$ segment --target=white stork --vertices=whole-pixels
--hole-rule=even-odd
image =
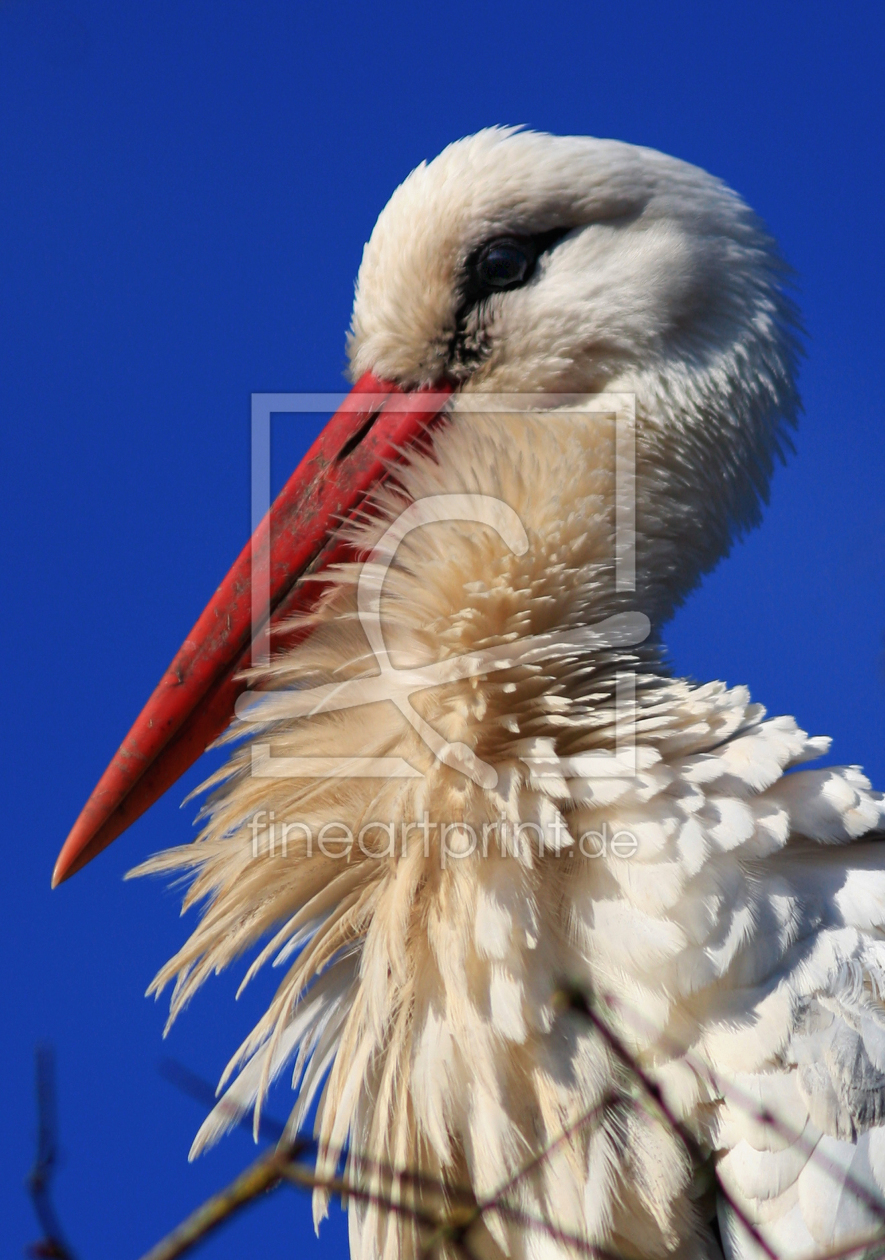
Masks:
[[[473,1255],[573,1256],[581,1240],[628,1257],[808,1257],[881,1232],[885,1185],[885,806],[857,768],[804,768],[829,747],[787,717],[768,718],[743,688],[672,678],[662,659],[659,632],[673,610],[758,515],[795,406],[796,325],[778,252],[753,213],[722,182],[679,160],[617,142],[490,129],[456,143],[406,178],[380,216],[362,257],[349,342],[352,379],[385,397],[362,412],[338,456],[347,464],[391,413],[404,414],[429,391],[439,420],[381,484],[377,473],[420,425],[395,433],[348,499],[334,502],[285,580],[337,559],[324,584],[295,582],[295,604],[272,598],[299,631],[248,676],[254,701],[232,733],[251,733],[216,777],[199,839],[151,858],[138,872],[186,874],[203,918],[152,987],[172,986],[171,1019],[209,976],[261,942],[247,979],[267,960],[285,968],[274,1002],[229,1065],[227,1094],[196,1136],[196,1153],[254,1107],[283,1068],[295,1071],[294,1133],[317,1096],[318,1172],[329,1173],[346,1146],[351,1179],[407,1203],[437,1204],[434,1182],[451,1198],[504,1199],[464,1228]],[[241,640],[218,644],[204,678],[130,776],[144,800],[105,780],[58,862],[62,880],[120,831],[207,742],[196,713],[232,710]],[[601,391],[635,400],[635,581],[619,583],[612,540],[618,505],[618,418],[574,399]],[[354,1260],[419,1256],[427,1231],[408,1214],[355,1198],[349,1205]],[[646,1105],[620,1047],[654,1080],[691,1142]],[[592,995],[614,1036],[556,1001],[566,983]],[[622,758],[618,678],[635,678],[627,708],[636,747]],[[491,402],[500,393],[548,395],[528,409]],[[197,626],[233,624],[220,594]],[[157,692],[161,704],[187,681],[184,665]],[[351,762],[352,775],[327,772],[333,757],[387,759]],[[334,477],[324,456],[311,493]]]

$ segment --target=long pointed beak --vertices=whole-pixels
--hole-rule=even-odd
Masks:
[[[53,871],[53,888],[79,870],[125,830],[184,773],[230,722],[237,697],[248,685],[237,676],[251,663],[253,636],[257,630],[266,647],[272,640],[275,623],[310,608],[320,594],[321,584],[299,580],[353,555],[336,533],[401,455],[443,411],[452,386],[406,393],[368,373],[360,379],[301,462],[191,631],[92,793],[63,846]],[[253,591],[259,584],[270,615],[269,625],[253,625]]]

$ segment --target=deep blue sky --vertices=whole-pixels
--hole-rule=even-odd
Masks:
[[[213,1080],[271,992],[270,976],[234,1007],[234,976],[212,982],[162,1045],[165,1008],[141,997],[154,971],[184,938],[175,896],[155,883],[121,883],[124,871],[152,851],[189,836],[193,811],[178,788],[85,873],[52,895],[48,879],[59,845],[101,770],[249,531],[249,398],[251,391],[339,389],[354,273],[375,217],[399,179],[450,140],[494,122],[605,136],[656,146],[710,169],[736,187],[766,219],[798,274],[809,343],[801,380],[806,410],[793,461],[777,475],[766,522],[707,582],[673,624],[668,640],[680,671],[745,684],[773,712],[792,712],[811,731],[835,736],[834,759],[861,763],[885,785],[883,737],[885,594],[883,215],[883,9],[877,4],[753,3],[335,4],[0,0],[0,432],[3,438],[7,727],[2,927],[4,936],[0,1220],[7,1255],[37,1234],[21,1184],[32,1154],[32,1046],[43,1037],[57,1047],[64,1166],[57,1183],[57,1207],[82,1260],[135,1257],[254,1154],[242,1133],[191,1167],[185,1155],[202,1113],[157,1075],[158,1058],[169,1052]],[[345,1228],[338,1208],[315,1244],[306,1201],[280,1194],[206,1246],[206,1257],[343,1255]]]

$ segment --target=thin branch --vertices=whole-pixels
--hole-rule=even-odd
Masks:
[[[584,1112],[552,1139],[536,1154],[513,1174],[495,1193],[478,1206],[480,1211],[499,1206],[505,1195],[521,1180],[539,1167],[554,1151],[572,1136],[594,1120],[610,1107],[619,1104],[635,1105],[635,1100],[629,1099],[610,1091],[598,1102]]]
[[[219,1104],[218,1096],[210,1083],[177,1060],[163,1058],[157,1067],[161,1075],[182,1092],[201,1104],[209,1112]],[[342,1147],[334,1151],[337,1166],[350,1158],[370,1174],[386,1176],[419,1188],[440,1192],[442,1187],[438,1179],[406,1169],[399,1169],[385,1162],[367,1158],[347,1147]],[[277,1118],[269,1117],[262,1112],[260,1137],[269,1137],[279,1144],[287,1140],[286,1126]],[[472,1207],[475,1201],[472,1189],[468,1187],[446,1187],[447,1196],[465,1200]],[[254,1123],[248,1111],[236,1121],[237,1125],[252,1136]],[[313,1151],[317,1148],[316,1139],[302,1138],[302,1153]]]
[[[450,1224],[448,1220],[421,1206],[398,1201],[382,1194],[356,1185],[344,1178],[336,1176],[325,1177],[302,1165],[291,1161],[282,1174],[292,1185],[302,1189],[321,1189],[342,1199],[351,1198],[382,1207],[386,1211],[407,1216],[426,1226],[436,1228]]]
[[[657,1083],[647,1075],[607,1022],[600,1017],[587,995],[577,985],[562,985],[558,995],[558,1005],[580,1015],[590,1022],[625,1068],[633,1075],[647,1097],[682,1143],[695,1165],[703,1163],[703,1154],[695,1137],[668,1106]],[[755,1243],[772,1260],[779,1260],[777,1253],[762,1235],[746,1213],[717,1178],[717,1191]]]
[[[466,1236],[481,1214],[475,1203],[449,1207],[448,1213],[438,1216],[422,1206],[397,1201],[376,1191],[369,1190],[342,1177],[323,1177],[303,1165],[289,1164],[285,1177],[295,1185],[305,1189],[323,1189],[344,1199],[348,1197],[372,1203],[390,1212],[408,1216],[436,1229],[425,1249],[429,1250],[440,1241],[449,1241],[466,1249]],[[505,1202],[484,1204],[482,1210],[491,1207],[508,1221],[527,1229],[534,1229],[555,1241],[573,1247],[585,1255],[601,1260],[626,1260],[623,1256],[570,1231],[557,1227],[548,1221],[513,1207]],[[449,1189],[439,1181],[391,1171],[388,1165],[364,1159],[361,1164],[367,1171],[384,1172],[403,1180],[410,1179],[413,1184],[428,1184],[439,1193],[449,1194]],[[578,1128],[579,1120],[572,1128]]]
[[[218,1097],[211,1084],[175,1059],[165,1058],[160,1061],[158,1068],[161,1075],[176,1088],[202,1105],[209,1112],[223,1103]],[[285,1136],[285,1125],[280,1121],[262,1112],[259,1137],[275,1143],[281,1142]],[[253,1135],[253,1120],[249,1112],[237,1118],[237,1125]]]
[[[57,1135],[57,1116],[54,1061],[54,1055],[51,1046],[41,1045],[35,1050],[35,1080],[38,1123],[36,1158],[26,1183],[43,1235],[42,1240],[27,1247],[29,1255],[46,1260],[74,1260],[74,1252],[65,1239],[51,1199],[52,1180],[58,1164]]]
[[[294,1143],[264,1154],[224,1189],[207,1200],[170,1233],[143,1256],[142,1260],[175,1260],[260,1196],[277,1188],[281,1183],[287,1167],[303,1150],[303,1143]]]
[[[467,1250],[466,1234],[486,1210],[493,1209],[502,1217],[524,1228],[537,1230],[555,1241],[572,1247],[599,1260],[624,1260],[621,1256],[551,1223],[504,1202],[503,1197],[521,1178],[529,1174],[559,1145],[580,1128],[591,1122],[604,1107],[615,1101],[626,1101],[612,1093],[587,1110],[522,1167],[489,1199],[478,1206],[469,1187],[444,1187],[439,1180],[362,1156],[343,1148],[335,1153],[338,1165],[350,1155],[358,1168],[370,1176],[385,1176],[418,1190],[431,1190],[462,1201],[451,1204],[447,1215],[437,1216],[425,1208],[397,1202],[375,1191],[369,1191],[342,1177],[325,1178],[303,1165],[291,1162],[284,1164],[283,1177],[295,1186],[305,1189],[322,1189],[337,1195],[371,1202],[389,1211],[411,1216],[435,1230],[423,1251],[426,1255],[443,1240]],[[210,1084],[175,1060],[164,1060],[159,1067],[163,1075],[184,1092],[211,1109],[216,1104],[216,1095]],[[177,1231],[164,1240],[164,1244],[183,1246],[185,1250],[205,1237],[202,1214],[214,1200],[209,1200],[180,1227],[191,1223],[191,1233],[183,1243],[177,1240]],[[304,1139],[300,1144],[298,1155],[315,1152],[316,1142]],[[262,1192],[259,1178],[257,1190],[232,1207],[233,1212]],[[228,1217],[229,1212],[215,1220],[211,1213],[206,1214],[210,1231]],[[246,1172],[264,1166],[265,1156]],[[184,1254],[180,1251],[160,1254],[162,1258]],[[251,1123],[244,1119],[239,1122],[251,1132]],[[142,1260],[158,1260],[152,1252]],[[275,1128],[282,1129],[279,1121],[271,1121]]]
[[[560,1146],[574,1134],[598,1117],[612,1104],[625,1102],[623,1098],[614,1093],[608,1093],[597,1103],[580,1115],[526,1162],[491,1195],[477,1204],[470,1210],[464,1224],[468,1226],[481,1218],[486,1211],[495,1211],[511,1221],[519,1211],[505,1201],[505,1196],[523,1179],[534,1171]],[[565,1237],[557,1232],[555,1240],[569,1242],[578,1245],[589,1254],[600,1256],[611,1254],[583,1239]],[[427,1260],[437,1245],[446,1239],[446,1231],[441,1228],[429,1240],[422,1251],[421,1260]],[[536,1218],[529,1217],[518,1222],[536,1228],[540,1228],[549,1235],[548,1223]],[[634,1100],[625,1100],[634,1105]]]
[[[321,1188],[344,1199],[352,1198],[374,1204],[389,1212],[407,1216],[434,1230],[427,1249],[441,1242],[447,1242],[471,1260],[477,1260],[469,1242],[469,1232],[480,1218],[474,1209],[462,1209],[439,1215],[417,1205],[396,1201],[377,1192],[357,1186],[342,1178],[337,1177],[323,1178],[304,1166],[293,1163],[286,1168],[284,1175],[293,1185],[303,1188]],[[626,1260],[623,1256],[592,1243],[569,1231],[561,1230],[538,1218],[512,1210],[506,1204],[497,1205],[501,1214],[528,1228],[537,1228],[554,1240],[574,1247],[583,1253],[601,1260]]]
[[[731,1082],[725,1081],[704,1061],[675,1043],[657,1035],[659,1048],[676,1057],[682,1058],[700,1078],[704,1079],[722,1099],[729,1101],[764,1128],[769,1128],[798,1148],[841,1187],[850,1192],[885,1224],[885,1201],[849,1171],[817,1151],[817,1140],[804,1136],[804,1130],[791,1125],[766,1108],[760,1109],[750,1094]],[[647,1032],[653,1031],[647,1021],[621,1003],[606,997],[607,1006],[617,1005],[635,1027]],[[831,1256],[841,1256],[855,1251],[866,1242],[817,1257],[813,1260],[831,1260]],[[717,1187],[722,1188],[717,1175]],[[873,1241],[881,1241],[881,1236]]]

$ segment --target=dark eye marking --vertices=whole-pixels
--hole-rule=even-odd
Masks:
[[[532,278],[539,256],[552,248],[569,232],[570,228],[559,228],[531,236],[507,235],[491,239],[474,250],[465,262],[462,285],[462,301],[459,313],[459,319],[476,303],[495,293],[520,287]]]
[[[539,258],[562,240],[572,229],[566,226],[529,236],[510,234],[490,239],[475,249],[468,257],[463,268],[460,289],[461,300],[456,316],[456,325],[449,347],[449,366],[455,376],[460,375],[481,360],[486,352],[481,303],[489,297],[521,287],[532,278]]]

